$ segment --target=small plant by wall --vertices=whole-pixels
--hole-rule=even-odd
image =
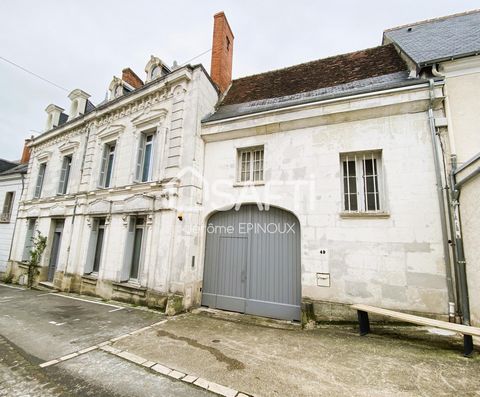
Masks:
[[[42,235],[40,231],[37,231],[37,233],[32,239],[32,248],[30,251],[30,257],[28,263],[28,273],[27,284],[28,288],[32,288],[35,276],[37,276],[39,273],[38,269],[42,256],[47,244],[47,237]]]

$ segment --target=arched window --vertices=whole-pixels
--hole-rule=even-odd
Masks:
[[[161,67],[158,65],[157,65],[153,67],[151,71],[151,80],[155,79],[161,76]]]

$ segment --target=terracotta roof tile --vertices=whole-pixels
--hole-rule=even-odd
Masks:
[[[407,66],[400,57],[392,44],[339,55],[264,73],[245,77],[234,80],[221,105],[230,105],[271,98],[281,97],[349,83],[355,81],[384,75],[407,70]]]

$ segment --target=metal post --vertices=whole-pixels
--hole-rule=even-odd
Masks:
[[[369,321],[368,312],[357,310],[359,325],[360,331],[359,329],[360,336],[364,336],[370,332],[370,326]]]

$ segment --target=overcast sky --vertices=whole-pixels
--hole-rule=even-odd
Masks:
[[[111,0],[44,0],[40,1],[2,0],[0,31],[0,57],[6,58],[69,90],[79,88],[89,93],[94,104],[102,101],[113,75],[120,76],[122,68],[129,66],[143,79],[145,74],[144,68],[152,53],[169,65],[175,60],[181,64],[209,49],[211,44],[214,13],[223,10],[226,14],[235,36],[233,62],[233,76],[238,77],[279,68],[329,56],[380,45],[383,29],[426,19],[479,8],[480,1],[454,0],[420,1],[416,0],[388,1],[373,1],[241,0],[220,1],[210,0],[186,0],[182,1],[138,0],[133,1]],[[14,160],[20,157],[24,139],[43,130],[46,119],[45,108],[50,102],[69,110],[68,93],[44,82],[20,70],[0,59],[0,158]],[[210,70],[210,52],[191,63],[203,63],[206,69]]]

